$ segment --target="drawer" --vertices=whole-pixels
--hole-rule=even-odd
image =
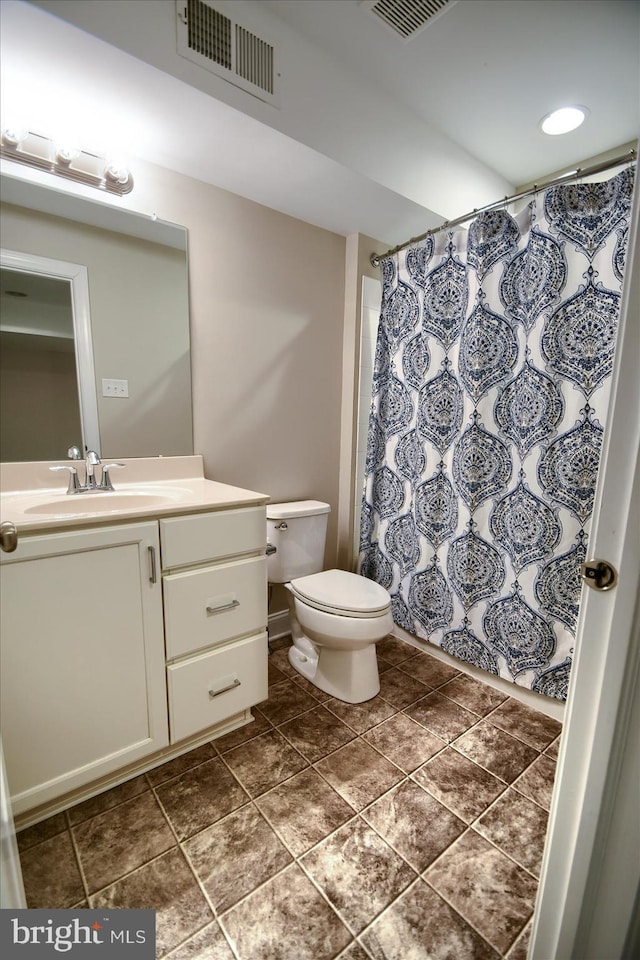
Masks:
[[[160,532],[163,569],[167,569],[256,552],[264,553],[266,546],[266,507],[259,506],[180,517],[160,519]]]
[[[167,668],[169,705],[170,739],[173,744],[182,740],[266,699],[268,694],[267,671],[267,632],[258,636],[245,639],[221,649],[198,655]]]
[[[166,655],[169,660],[249,634],[265,630],[267,623],[267,557],[257,557],[163,576]]]

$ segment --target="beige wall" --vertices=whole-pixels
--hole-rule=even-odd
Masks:
[[[0,461],[18,461],[35,459],[54,460],[64,455],[71,443],[81,444],[81,428],[78,401],[75,356],[69,341],[69,350],[60,349],[60,342],[46,337],[24,336],[3,333],[0,343]]]
[[[329,502],[332,508],[327,539],[326,564],[336,563],[339,482],[345,258],[346,239],[222,190],[150,164],[136,164],[134,192],[123,199],[129,207],[184,225],[188,229],[194,430],[194,450],[204,456],[206,476],[266,493],[274,501],[313,498]]]

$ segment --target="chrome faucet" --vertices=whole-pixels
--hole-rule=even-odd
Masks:
[[[97,489],[97,485],[95,477],[94,466],[101,464],[100,458],[95,451],[89,451],[87,453],[85,459],[85,487],[87,491],[91,491]]]
[[[119,463],[111,463],[103,465],[101,482],[97,484],[94,467],[101,464],[101,459],[95,451],[88,451],[85,458],[85,484],[80,486],[76,465],[63,465],[50,467],[50,471],[60,471],[67,470],[69,474],[69,482],[67,494],[74,494],[115,491],[110,476],[110,471],[115,468],[121,468],[126,465]],[[82,459],[78,447],[74,446],[67,451],[70,458],[75,461]]]

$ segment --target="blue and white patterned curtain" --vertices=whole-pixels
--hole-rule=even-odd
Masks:
[[[382,263],[383,295],[375,361],[361,530],[360,572],[390,590],[395,622],[404,629],[485,670],[552,697],[566,699],[581,585],[579,567],[585,556],[611,378],[633,186],[632,167],[606,182],[549,188],[516,217],[504,211],[480,214],[468,229],[439,234]]]

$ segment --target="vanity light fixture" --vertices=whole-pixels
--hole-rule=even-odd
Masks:
[[[0,136],[0,156],[4,159],[23,164],[111,193],[122,196],[133,190],[133,178],[128,169],[101,156],[66,145],[57,144],[51,139],[31,131],[14,128],[3,129]]]
[[[583,123],[587,116],[589,111],[585,108],[580,106],[566,106],[558,109],[550,113],[543,118],[540,123],[540,127],[545,134],[553,136],[565,134],[577,128]]]

